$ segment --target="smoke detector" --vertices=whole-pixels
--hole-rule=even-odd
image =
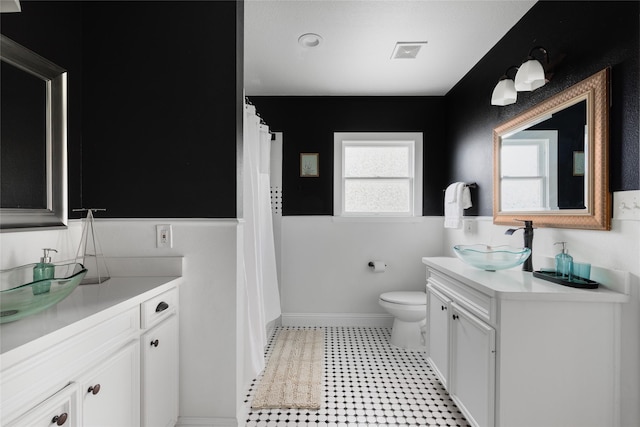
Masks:
[[[428,43],[425,41],[418,42],[397,42],[394,49],[392,54],[391,59],[415,59],[417,56],[421,48]]]
[[[314,48],[320,45],[323,39],[320,35],[313,33],[307,33],[302,35],[298,39],[298,43],[304,48]]]

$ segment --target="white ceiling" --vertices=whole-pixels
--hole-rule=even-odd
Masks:
[[[247,95],[296,96],[375,96],[403,95],[408,96],[443,96],[504,36],[504,34],[535,4],[534,0],[469,1],[399,0],[245,0],[245,91]],[[390,59],[396,42],[409,42],[428,41],[415,59]],[[324,39],[318,47],[312,49],[300,47],[297,41],[300,35],[310,32],[320,34]],[[504,70],[496,70],[496,81]]]

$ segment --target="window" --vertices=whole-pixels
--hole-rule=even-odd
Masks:
[[[522,131],[503,140],[502,145],[500,162],[502,211],[543,210],[558,210],[557,193],[557,131],[534,131]],[[508,200],[508,205],[504,202]]]
[[[421,133],[334,133],[334,216],[388,216],[397,217],[422,215],[422,152],[423,138]]]

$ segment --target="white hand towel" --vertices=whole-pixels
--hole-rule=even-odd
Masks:
[[[471,206],[471,199],[469,189],[463,182],[456,182],[448,186],[445,192],[445,213],[444,228],[461,228],[462,224],[463,210]],[[450,194],[455,192],[455,198]],[[453,202],[449,202],[449,200],[454,200]]]
[[[448,203],[455,203],[457,200],[458,187],[463,183],[457,182],[449,185],[445,191],[445,202]]]
[[[463,185],[462,200],[462,208],[465,209],[472,207],[471,194],[469,186]]]

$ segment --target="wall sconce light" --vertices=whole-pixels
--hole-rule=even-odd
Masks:
[[[509,71],[513,69],[518,70],[517,66],[511,66],[505,71],[504,75],[500,78],[493,91],[491,99],[491,105],[504,106],[515,103],[517,99],[517,92],[515,86],[514,80],[508,77]]]
[[[532,91],[546,84],[545,70],[541,62],[533,57],[533,53],[536,51],[542,52],[545,58],[545,63],[549,64],[549,56],[547,51],[542,47],[534,47],[529,53],[527,60],[520,66],[515,77],[515,89],[518,91]]]

